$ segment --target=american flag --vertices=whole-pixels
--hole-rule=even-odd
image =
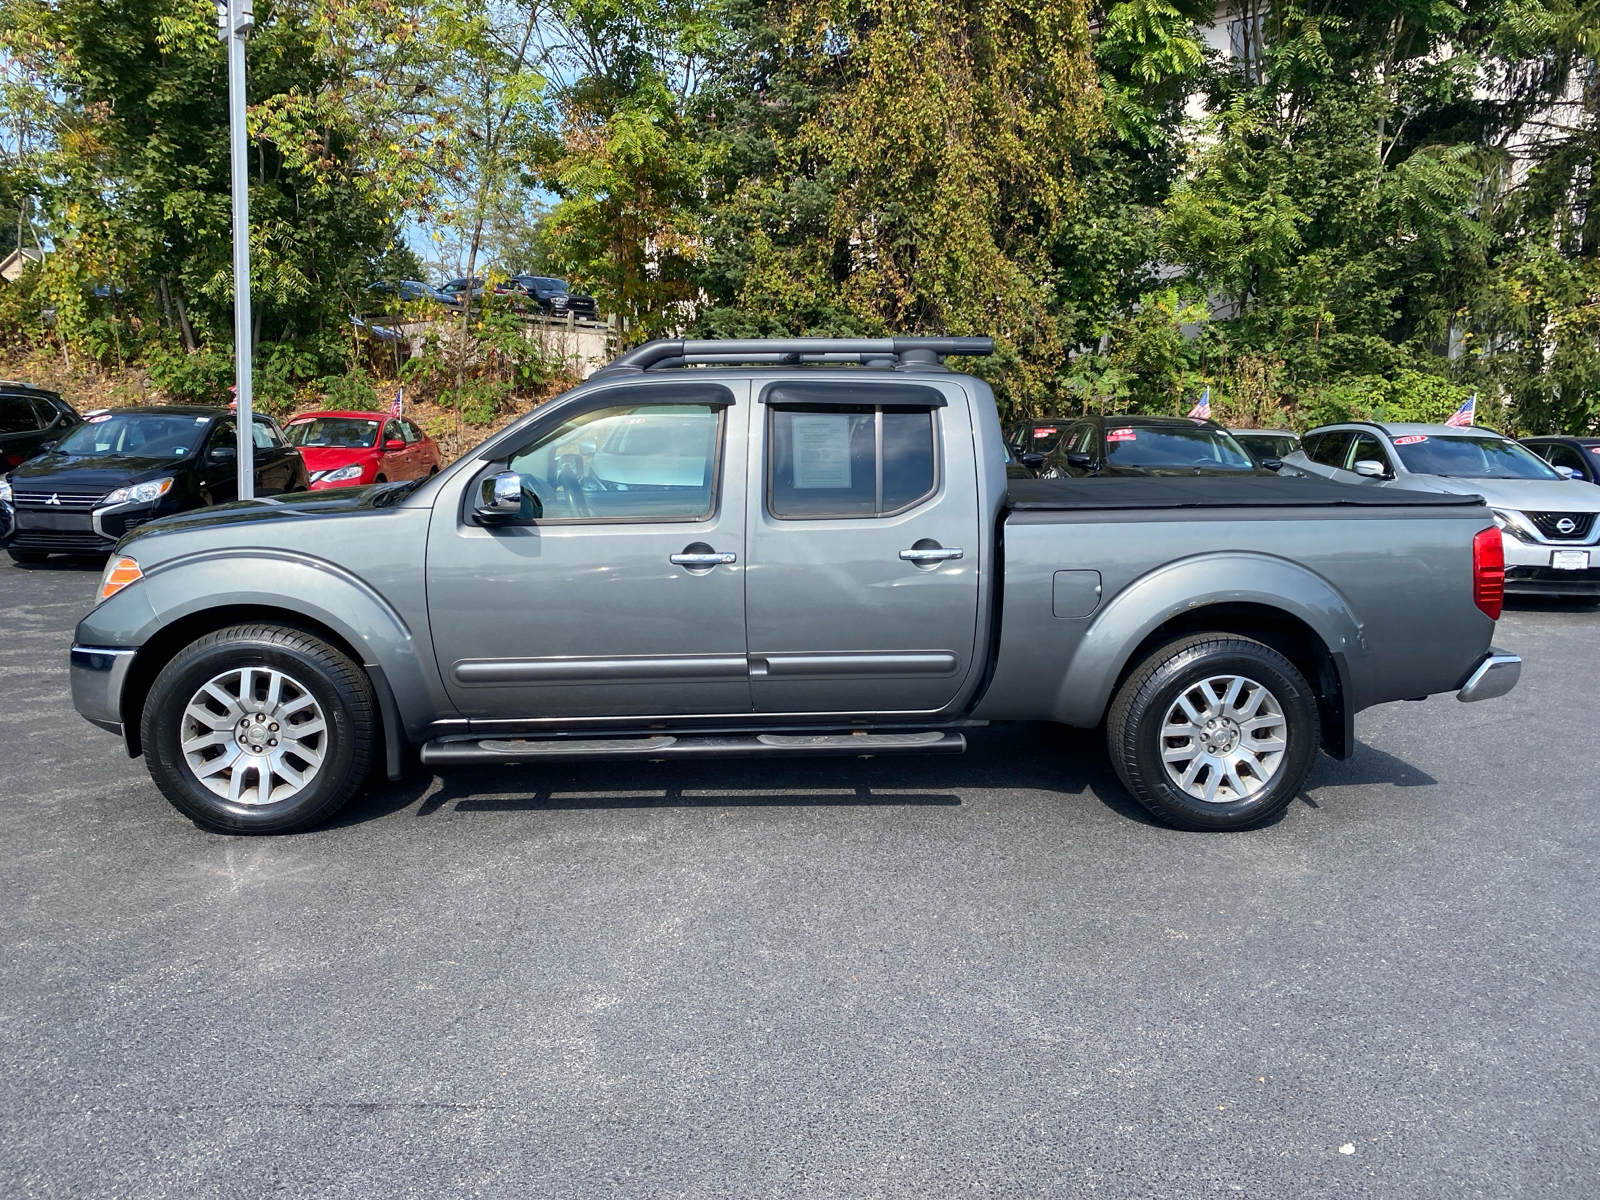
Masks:
[[[1211,416],[1211,408],[1209,394],[1209,387],[1205,387],[1201,397],[1188,413],[1189,418],[1209,420]]]
[[[403,415],[403,386],[397,389],[397,393],[391,406],[391,412],[393,416],[398,418]]]
[[[1476,393],[1473,393],[1445,422],[1446,426],[1457,427],[1471,427],[1475,422],[1475,413]]]

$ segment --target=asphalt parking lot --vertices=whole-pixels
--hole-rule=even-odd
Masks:
[[[1445,697],[1363,713],[1352,761],[1320,761],[1306,794],[1272,827],[1241,835],[1180,834],[1145,821],[1120,791],[1095,735],[1035,724],[980,730],[963,759],[473,770],[413,778],[357,801],[333,826],[295,837],[251,839],[204,834],[171,809],[120,745],[73,714],[65,651],[98,569],[0,567],[0,760],[5,764],[0,820],[0,1196],[294,1196],[337,1197],[1576,1196],[1599,1192],[1596,737],[1600,612],[1594,605],[1524,604],[1507,613],[1496,641],[1526,657],[1522,686],[1503,701],[1467,706]]]

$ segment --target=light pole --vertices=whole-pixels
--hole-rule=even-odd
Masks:
[[[234,283],[234,311],[236,378],[236,444],[237,492],[239,500],[253,499],[252,330],[249,277],[250,273],[245,40],[253,28],[253,0],[217,0],[219,37],[227,46],[228,57]]]

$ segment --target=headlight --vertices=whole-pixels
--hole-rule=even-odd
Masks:
[[[103,574],[98,596],[100,601],[104,601],[124,588],[142,578],[142,572],[136,561],[132,557],[122,556],[109,560]]]
[[[157,500],[171,490],[174,482],[173,476],[121,488],[113,491],[101,501],[102,505],[112,505],[131,502],[146,503]]]
[[[1542,540],[1522,513],[1514,510],[1491,509],[1492,515],[1496,525],[1503,531],[1509,532],[1521,540],[1529,542],[1537,542]]]
[[[0,478],[0,502],[10,504],[13,499],[12,489],[8,479]]]
[[[330,471],[322,476],[319,482],[338,482],[359,479],[364,471],[364,467],[358,463],[347,466]]]

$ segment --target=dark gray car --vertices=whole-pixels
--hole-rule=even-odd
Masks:
[[[78,711],[126,740],[176,807],[209,828],[249,833],[303,829],[345,804],[377,761],[397,778],[413,753],[432,765],[811,755],[882,756],[960,752],[970,725],[1021,719],[1106,727],[1111,758],[1129,791],[1159,818],[1186,829],[1234,829],[1266,821],[1297,794],[1319,746],[1337,759],[1351,754],[1359,709],[1442,691],[1487,700],[1515,684],[1520,660],[1490,648],[1500,601],[1500,533],[1477,497],[1372,491],[1312,479],[1151,477],[1060,483],[1011,479],[991,388],[943,366],[941,355],[991,353],[989,338],[649,342],[424,481],[258,501],[156,521],[126,538],[106,570],[101,603],[78,625],[71,672]]]

